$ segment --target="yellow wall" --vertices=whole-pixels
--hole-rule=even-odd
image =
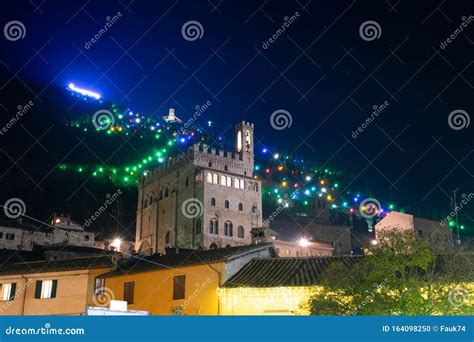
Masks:
[[[298,306],[303,303],[314,293],[322,289],[318,287],[277,287],[273,288],[223,288],[219,289],[219,294],[221,305],[221,315],[305,315],[309,314]]]
[[[182,306],[182,313],[186,315],[217,315],[219,306],[217,293],[218,283],[218,274],[208,265],[199,264],[171,269],[163,269],[107,278],[105,282],[106,289],[115,300],[124,300],[124,282],[135,282],[134,289],[134,303],[128,305],[128,310],[144,310],[148,311],[153,315],[172,315],[172,308]],[[180,275],[186,275],[185,288],[185,299],[181,300],[173,300],[173,278]],[[211,265],[223,275],[224,263],[215,263]]]
[[[92,305],[92,296],[95,278],[99,274],[109,271],[106,267],[100,269],[32,274],[25,275],[24,278],[20,275],[4,276],[0,277],[0,283],[16,283],[16,291],[14,301],[0,301],[0,315],[77,315],[85,312],[86,305]],[[38,299],[34,298],[36,280],[52,280],[54,279],[58,280],[56,298],[44,299]]]

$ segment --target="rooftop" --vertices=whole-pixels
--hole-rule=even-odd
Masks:
[[[76,270],[102,268],[109,268],[114,267],[114,258],[108,255],[106,256],[84,257],[69,259],[36,261],[34,262],[20,262],[7,265],[0,268],[0,276],[8,275],[23,274],[45,273],[50,272],[60,272]]]
[[[341,261],[347,265],[353,264],[359,261],[361,257],[348,256],[343,257],[318,257],[296,258],[257,258],[252,260],[248,263],[227,281],[223,286],[225,288],[248,287],[269,287],[292,286],[309,286],[318,285],[322,274],[330,265],[334,261]]]
[[[234,247],[230,247],[212,250],[198,250],[190,251],[188,250],[183,253],[162,255],[155,255],[148,257],[132,256],[119,264],[116,270],[104,274],[100,277],[104,278],[157,270],[161,269],[182,267],[194,264],[205,264],[230,260],[235,257],[248,253],[269,248],[273,251],[273,246],[270,242],[265,244],[238,246]]]

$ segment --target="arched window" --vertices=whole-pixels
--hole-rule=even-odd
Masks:
[[[213,197],[212,197],[210,202],[211,204],[211,206],[216,206],[216,199]]]
[[[170,233],[168,230],[165,235],[165,244],[169,244],[170,242]]]
[[[216,218],[212,218],[210,219],[209,228],[209,233],[212,234],[218,234],[218,220]]]
[[[243,226],[238,226],[238,238],[244,238],[245,234]]]
[[[224,186],[226,185],[226,176],[222,175],[221,176],[221,180],[220,184]]]
[[[229,176],[227,176],[227,184],[225,184],[229,187],[233,186],[232,185],[232,178]]]
[[[201,234],[202,228],[201,220],[199,218],[196,222],[196,230],[195,228],[196,234]]]
[[[214,243],[212,243],[209,247],[210,250],[214,250],[218,248],[218,246]]]
[[[230,204],[228,200],[225,200],[224,205],[224,206],[227,210],[228,208],[229,210]]]
[[[240,179],[240,189],[244,189],[245,187],[245,181],[242,179]]]
[[[207,175],[207,181],[208,183],[212,183],[213,182],[213,178],[212,173],[208,172]]]
[[[239,188],[240,182],[239,184],[239,180],[240,179],[236,178],[234,180],[234,188]]]
[[[224,225],[224,235],[232,237],[233,235],[233,227],[232,222],[228,221],[226,221]]]
[[[217,174],[213,174],[213,182],[214,184],[218,184],[218,175]]]
[[[238,209],[239,211],[243,211],[243,204],[241,203],[238,204]]]

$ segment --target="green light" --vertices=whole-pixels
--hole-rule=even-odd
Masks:
[[[463,230],[465,229],[465,226],[464,225],[460,225],[460,229]]]
[[[455,227],[455,225],[456,225],[454,220],[450,220],[448,224],[450,228],[451,227]]]
[[[107,130],[107,134],[109,135],[112,134],[111,130]]]
[[[394,204],[389,204],[389,209],[392,210],[395,208]]]
[[[99,169],[100,174],[101,173],[105,170],[101,167]]]
[[[81,167],[79,167],[78,170],[78,172],[82,173],[83,172],[83,168]]]
[[[308,201],[306,200],[302,203],[306,206],[308,205]]]
[[[338,188],[339,186],[338,182],[337,184],[336,182],[334,185],[334,188]]]
[[[97,172],[95,172],[94,171],[93,176],[97,176]]]
[[[126,182],[130,181],[129,180],[129,177],[127,176],[126,176],[122,179]]]

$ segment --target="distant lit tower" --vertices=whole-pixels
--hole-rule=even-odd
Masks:
[[[174,108],[170,108],[169,110],[169,114],[167,116],[163,116],[163,119],[167,122],[176,122],[180,123],[183,121],[176,116],[175,117],[175,112]]]
[[[236,152],[240,155],[241,159],[251,167],[252,173],[254,166],[254,124],[249,122],[242,121],[235,125],[236,133]]]

